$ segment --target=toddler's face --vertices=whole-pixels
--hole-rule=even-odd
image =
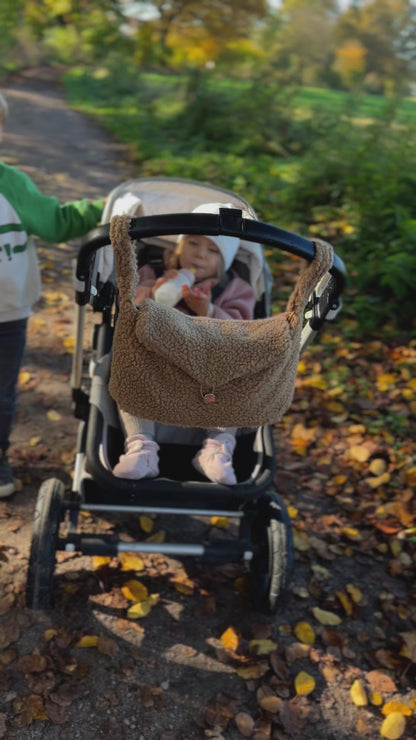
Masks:
[[[222,255],[216,244],[207,237],[200,235],[185,235],[182,239],[178,249],[179,261],[180,267],[193,270],[195,273],[195,280],[198,282],[205,279],[212,278],[218,278],[222,272],[223,266]]]

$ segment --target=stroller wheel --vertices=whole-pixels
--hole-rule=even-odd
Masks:
[[[249,530],[253,555],[250,565],[249,578],[250,592],[254,607],[263,613],[274,614],[282,602],[282,598],[292,577],[293,565],[293,540],[290,519],[284,502],[277,493],[270,491],[259,497],[254,508],[250,513]]]
[[[64,485],[59,479],[49,479],[42,484],[40,488],[35,509],[32,538],[30,551],[27,584],[26,589],[26,605],[32,609],[47,609],[52,603],[53,579],[56,557],[56,550],[59,528],[63,513]]]

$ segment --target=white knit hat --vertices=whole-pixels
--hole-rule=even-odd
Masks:
[[[229,269],[237,253],[240,243],[240,239],[237,237],[222,235],[204,235],[214,243],[220,251],[223,259],[225,271]],[[200,205],[193,209],[192,213],[196,213],[219,214],[219,208],[236,208],[236,206],[230,203],[219,203],[208,203]],[[183,235],[179,235],[178,240],[179,242]]]

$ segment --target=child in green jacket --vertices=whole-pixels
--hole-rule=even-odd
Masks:
[[[15,412],[17,381],[25,347],[27,323],[33,305],[41,295],[41,280],[32,234],[47,242],[61,242],[82,236],[100,221],[104,205],[102,200],[93,201],[85,200],[71,202],[61,205],[55,197],[44,195],[27,175],[15,168],[0,161],[0,498],[10,496],[15,490],[13,474],[7,459],[7,450],[10,444],[9,439]],[[0,93],[0,139],[9,108],[5,99]]]

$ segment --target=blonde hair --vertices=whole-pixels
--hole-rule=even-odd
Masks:
[[[4,96],[0,93],[0,125],[4,123],[7,117],[8,113],[8,105],[6,100]]]

